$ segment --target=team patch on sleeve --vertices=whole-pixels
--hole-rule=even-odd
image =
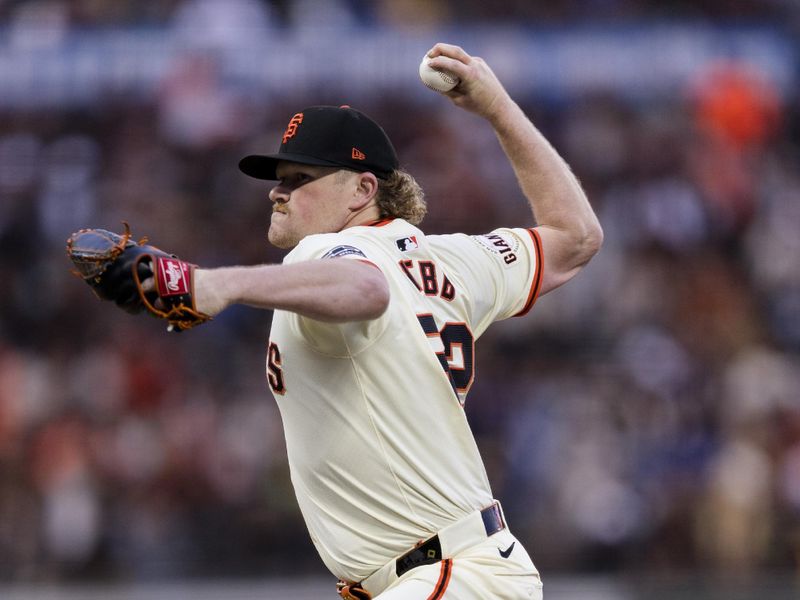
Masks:
[[[366,255],[362,251],[355,247],[347,245],[341,245],[335,247],[327,252],[322,258],[324,259],[329,258],[337,258],[352,255],[361,257],[366,258]]]
[[[492,253],[500,256],[506,265],[511,265],[517,261],[520,242],[516,237],[508,235],[503,235],[496,233],[471,236],[482,247]]]

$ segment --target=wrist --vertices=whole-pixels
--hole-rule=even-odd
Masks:
[[[193,293],[195,306],[197,310],[210,316],[214,316],[229,306],[232,303],[225,293],[225,286],[221,279],[223,274],[221,269],[206,269],[196,268],[193,273],[194,279],[194,289]]]
[[[508,130],[514,130],[518,128],[520,118],[528,120],[525,114],[516,102],[509,95],[504,95],[494,100],[487,110],[484,116],[496,131],[501,132]]]

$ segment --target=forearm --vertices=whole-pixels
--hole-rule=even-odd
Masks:
[[[382,273],[376,267],[357,261],[340,259],[311,261],[287,265],[266,265],[247,267],[227,267],[215,269],[198,269],[195,273],[195,297],[198,309],[209,314],[215,314],[234,304],[243,304],[259,308],[288,310],[320,321],[335,322],[361,321],[376,318],[382,314],[388,304],[388,286]]]
[[[545,246],[556,246],[556,252],[550,251],[549,265],[559,271],[571,271],[577,266],[585,264],[597,250],[602,240],[602,230],[580,185],[568,166],[513,100],[482,58],[471,56],[458,46],[438,43],[428,53],[431,67],[455,74],[460,80],[460,84],[446,94],[457,106],[481,116],[491,124],[515,172],[522,190],[529,202],[536,221],[549,239]]]
[[[599,223],[580,184],[567,164],[511,98],[506,98],[501,105],[489,118],[504,151],[508,157],[517,177],[521,189],[529,202],[538,226],[556,229],[568,234],[579,242],[597,243],[602,234]]]

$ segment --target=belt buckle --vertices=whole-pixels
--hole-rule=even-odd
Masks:
[[[487,537],[490,537],[499,531],[500,531],[506,528],[498,502],[494,502],[493,504],[481,510],[481,516]]]

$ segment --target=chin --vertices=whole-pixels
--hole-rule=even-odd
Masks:
[[[294,239],[290,236],[277,231],[276,231],[274,227],[270,227],[268,234],[268,241],[274,246],[281,249],[290,249],[297,245],[298,241]]]

